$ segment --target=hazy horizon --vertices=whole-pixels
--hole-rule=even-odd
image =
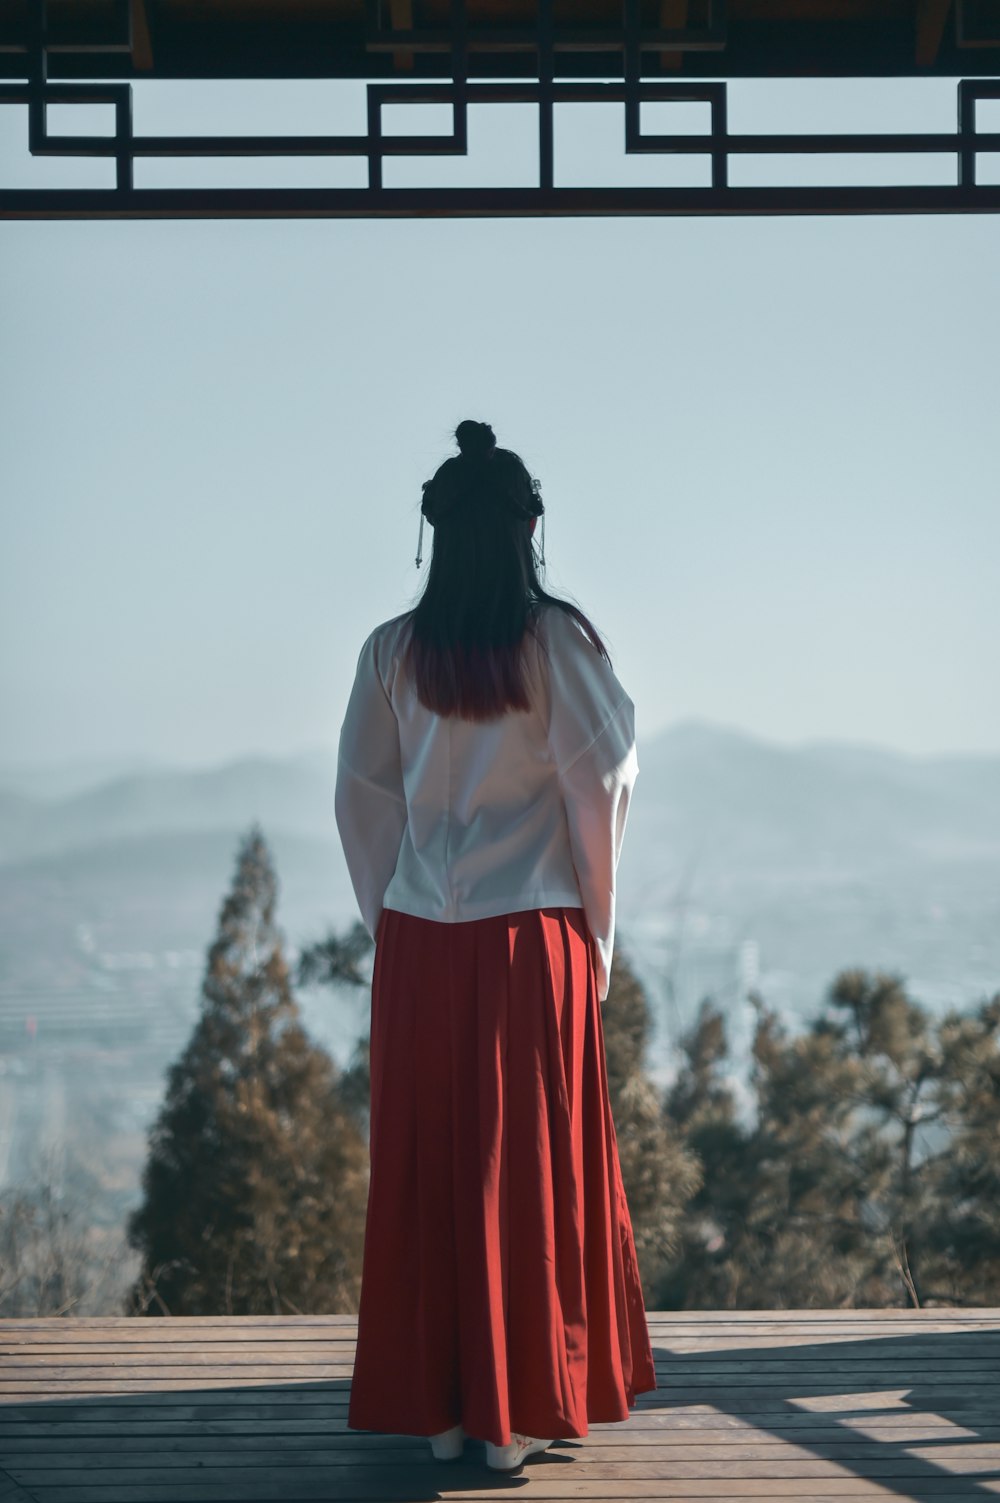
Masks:
[[[215,772],[241,763],[257,761],[292,762],[336,757],[336,742],[306,744],[283,751],[252,747],[234,750],[217,757],[167,758],[155,752],[40,757],[30,761],[0,760],[0,791],[11,790],[18,781],[46,774],[82,777],[89,773],[112,779],[134,771],[138,773],[160,771],[193,774]],[[1000,751],[959,748],[917,752],[858,738],[819,736],[783,741],[704,717],[680,717],[644,736],[643,745],[657,745],[674,733],[705,729],[712,735],[737,740],[751,746],[793,753],[828,749],[903,760],[916,764],[962,760],[979,763],[1000,760]]]

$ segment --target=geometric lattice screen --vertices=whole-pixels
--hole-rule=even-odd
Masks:
[[[511,22],[478,21],[473,0],[454,0],[428,22],[412,4],[359,3],[352,30],[330,24],[305,34],[304,12],[289,1],[271,12],[270,29],[244,20],[242,32],[179,27],[171,0],[81,0],[61,6],[45,0],[0,3],[0,54],[8,77],[0,81],[0,104],[27,112],[27,149],[33,158],[95,157],[113,165],[113,184],[97,188],[7,187],[0,180],[0,216],[97,217],[224,215],[420,216],[606,214],[723,214],[989,212],[1000,210],[1000,183],[980,180],[983,154],[1000,154],[1000,130],[984,130],[978,108],[1000,101],[1000,78],[981,76],[981,68],[1000,61],[1000,26],[991,31],[989,10],[915,0],[915,64],[933,50],[929,72],[977,58],[976,76],[955,78],[955,125],[947,131],[740,134],[729,130],[728,79],[677,75],[698,70],[733,74],[767,58],[765,41],[730,29],[724,0],[658,5],[654,15],[638,0],[589,10],[587,25],[572,20],[584,7],[556,12],[551,0],[511,9]],[[366,106],[364,129],[342,134],[142,134],[133,129],[133,78],[289,77],[294,63],[300,76],[364,79]],[[698,186],[558,186],[554,170],[554,119],[560,105],[608,103],[618,111],[622,155],[697,159],[703,171]],[[535,121],[532,181],[513,187],[385,186],[385,163],[395,157],[441,158],[467,155],[470,107],[528,105]],[[364,179],[346,187],[155,187],[136,185],[137,161],[234,158],[354,158]],[[943,179],[929,184],[748,186],[732,183],[737,158],[875,156],[931,158],[946,165]],[[398,134],[385,129],[389,106],[429,104],[447,108],[450,128],[442,134]],[[656,105],[669,123],[671,105],[701,105],[701,130],[642,130],[642,107]],[[67,108],[108,106],[114,126],[106,135],[66,131]],[[885,36],[881,53],[857,54],[858,62],[905,72]],[[943,56],[938,56],[948,14],[955,34]],[[838,54],[832,73],[846,66]]]

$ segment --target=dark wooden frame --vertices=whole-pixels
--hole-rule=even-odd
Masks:
[[[471,27],[465,0],[452,0],[452,26],[432,29],[385,25],[381,0],[366,0],[366,51],[373,71],[403,57],[410,68],[445,65],[445,79],[376,79],[367,83],[367,132],[355,135],[251,136],[143,136],[134,134],[130,77],[95,84],[74,75],[82,57],[104,74],[116,60],[138,77],[152,56],[143,0],[120,6],[121,33],[57,32],[46,25],[46,0],[29,0],[29,28],[2,45],[27,77],[0,83],[0,104],[26,105],[32,155],[111,157],[117,166],[114,189],[0,189],[0,218],[104,218],[269,216],[392,217],[910,213],[975,213],[1000,211],[1000,186],[976,182],[977,153],[1000,152],[1000,132],[976,131],[976,101],[1000,98],[1000,79],[967,76],[957,82],[957,124],[955,132],[731,135],[727,126],[727,81],[646,77],[649,55],[728,61],[725,0],[707,0],[707,23],[701,26],[643,27],[639,0],[623,0],[621,27],[557,28],[552,21],[552,0],[540,0],[535,28]],[[623,106],[625,154],[708,155],[711,183],[703,187],[555,187],[553,114],[556,103],[596,101]],[[467,150],[469,105],[487,102],[531,103],[538,109],[538,185],[512,188],[384,188],[385,157],[463,155]],[[134,187],[134,159],[144,157],[352,156],[367,159],[367,188],[268,189],[222,188],[145,189]],[[956,164],[954,185],[730,187],[729,158],[742,154],[873,154],[951,154]],[[709,103],[711,128],[702,134],[643,134],[639,121],[642,102],[691,100]],[[446,103],[453,110],[450,135],[389,135],[381,129],[384,105]],[[116,128],[111,135],[55,135],[46,129],[49,104],[112,104]],[[556,56],[594,62],[617,52],[622,78],[612,82],[556,76]],[[469,77],[484,57],[512,69],[533,62],[531,77],[501,81]],[[352,52],[337,76],[355,76]],[[56,61],[73,77],[49,76]],[[989,47],[981,38],[965,45]],[[962,8],[955,29],[962,36]]]

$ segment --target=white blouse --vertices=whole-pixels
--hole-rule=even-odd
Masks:
[[[638,769],[634,735],[634,706],[617,678],[573,618],[558,607],[541,604],[538,630],[544,649],[529,631],[524,654],[530,711],[511,710],[492,722],[473,722],[428,711],[418,699],[410,676],[400,669],[412,612],[376,626],[362,647],[339,743],[335,812],[350,876],[365,925],[374,939],[383,907],[444,922],[461,922],[528,909],[562,906],[582,907],[593,939],[599,1000],[607,998],[614,940],[616,875],[631,794]]]

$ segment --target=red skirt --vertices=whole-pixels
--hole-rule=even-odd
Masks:
[[[371,1013],[371,1164],[356,1347],[347,1426],[393,1434],[434,1435],[461,1423],[469,1436],[506,1446],[514,1431],[549,1438],[585,1436],[590,1422],[624,1421],[637,1393],[656,1389],[655,1372],[607,1085],[603,1030],[589,933],[581,908],[551,908],[451,924],[384,909],[377,934]]]

